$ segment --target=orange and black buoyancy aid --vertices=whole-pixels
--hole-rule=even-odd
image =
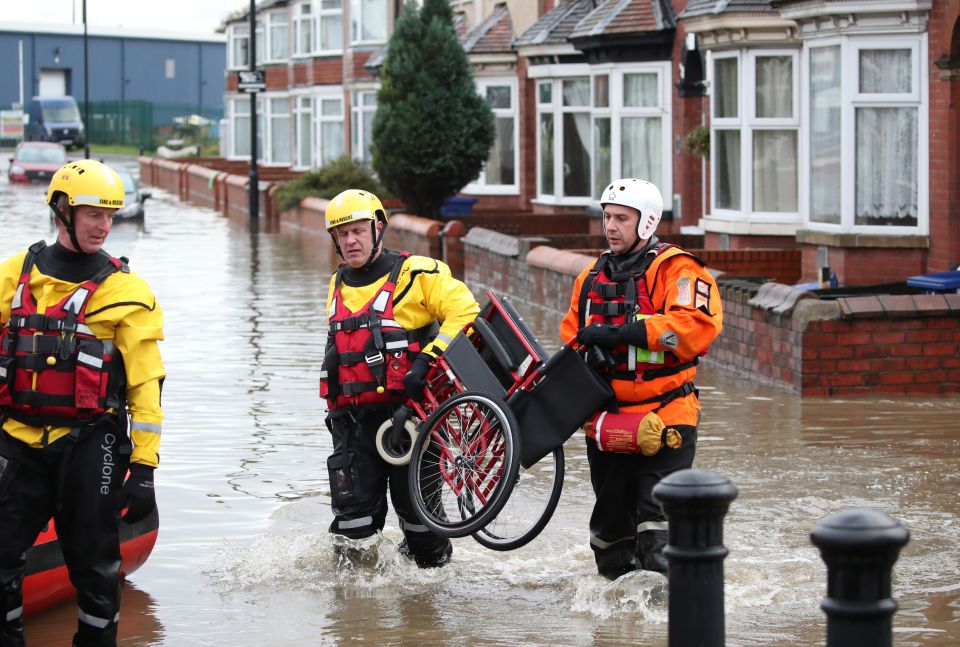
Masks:
[[[125,381],[122,359],[111,340],[99,340],[85,323],[86,309],[91,296],[105,279],[116,271],[129,271],[121,260],[113,258],[93,277],[85,281],[59,303],[46,309],[45,314],[38,313],[36,301],[30,291],[30,275],[38,254],[46,245],[41,241],[29,248],[12,302],[10,319],[0,332],[0,404],[3,414],[32,426],[80,426],[91,422],[109,409],[121,407]]]
[[[656,267],[668,257],[679,254],[693,255],[674,245],[667,243],[656,243],[633,267],[623,270],[607,271],[610,252],[605,253],[597,260],[584,282],[579,298],[579,324],[582,329],[588,322],[616,325],[628,324],[658,313],[647,291],[646,273],[651,270],[656,274]],[[610,350],[612,364],[605,373],[608,378],[635,381],[648,381],[672,375],[698,364],[698,358],[684,362],[669,351],[654,351],[633,346],[621,345]]]
[[[387,279],[370,301],[360,310],[353,312],[344,304],[341,294],[343,264],[338,270],[330,310],[327,351],[321,373],[320,396],[328,399],[331,410],[350,405],[358,405],[397,402],[405,400],[402,379],[410,368],[415,357],[438,332],[437,322],[413,331],[406,330],[393,318],[394,292],[403,263],[409,254],[404,252],[399,254]]]

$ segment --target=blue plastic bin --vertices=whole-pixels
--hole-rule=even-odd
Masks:
[[[441,210],[441,215],[445,217],[460,216],[466,216],[471,214],[473,206],[478,200],[477,198],[461,197],[449,197],[443,204]]]
[[[909,286],[922,288],[926,294],[931,294],[960,293],[960,270],[950,271],[921,275],[910,277],[906,281]]]

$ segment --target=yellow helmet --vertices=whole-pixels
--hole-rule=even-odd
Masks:
[[[386,224],[388,219],[386,212],[380,200],[371,192],[355,189],[347,189],[331,199],[325,211],[325,225],[328,232],[341,225],[352,222],[363,220],[376,221],[379,217]]]
[[[125,188],[120,177],[113,169],[98,161],[87,159],[67,163],[57,170],[48,188],[47,203],[52,204],[57,193],[63,193],[68,197],[70,206],[85,205],[115,209],[124,207]]]

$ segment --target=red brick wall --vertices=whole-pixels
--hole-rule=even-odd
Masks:
[[[672,134],[671,143],[673,150],[673,191],[681,196],[680,214],[674,214],[674,220],[670,222],[665,221],[660,225],[663,232],[679,232],[681,226],[696,226],[703,215],[701,207],[702,184],[701,179],[701,157],[684,152],[682,144],[685,137],[693,128],[701,124],[703,112],[706,106],[704,97],[680,97],[676,83],[672,83],[673,103]],[[672,60],[672,80],[680,80],[679,67],[684,49],[685,31],[683,21],[678,21],[673,47]],[[676,15],[686,8],[688,0],[674,0],[672,4]],[[673,209],[673,195],[663,195],[665,209]]]
[[[185,185],[185,196],[187,201],[197,205],[217,210],[219,206],[216,178],[221,172],[198,165],[191,164],[186,169],[184,177]]]
[[[723,305],[723,330],[719,338],[712,344],[706,357],[711,361],[732,369],[771,380],[799,392],[802,384],[803,335],[794,326],[793,319],[757,309],[747,303],[756,294],[756,288],[741,287],[721,280],[720,289]]]
[[[856,286],[873,285],[905,281],[906,277],[927,273],[925,262],[926,250],[905,248],[856,248],[828,247],[829,266],[836,275],[840,284],[846,286]],[[802,280],[811,281],[816,279],[817,255],[817,247],[805,244],[802,248],[803,257],[802,266],[804,270]]]
[[[707,356],[723,365],[770,379],[806,396],[832,396],[841,394],[904,393],[957,393],[960,388],[960,295],[914,295],[850,297],[831,302],[814,299],[798,301],[792,312],[783,315],[748,305],[754,291],[721,282],[724,313],[724,329]]]
[[[272,65],[264,67],[265,77],[265,82],[267,90],[286,90],[290,84],[290,75],[287,64],[281,65]]]
[[[329,57],[327,58],[317,58],[312,60],[312,83],[323,85],[340,85],[343,81],[343,63],[340,57]]]
[[[930,225],[930,247],[926,272],[936,272],[956,269],[960,262],[960,163],[960,79],[941,79],[941,70],[935,63],[943,57],[950,57],[954,33],[960,26],[960,2],[936,1],[932,3],[929,20],[929,65]],[[959,56],[960,52],[952,52],[953,56]]]
[[[582,233],[585,237],[590,230],[590,217],[582,213],[556,214],[523,214],[506,211],[485,210],[476,210],[468,216],[463,217],[463,222],[469,229],[478,226],[513,235],[525,235],[545,233],[558,234],[569,234]]]
[[[735,277],[740,276],[765,277],[776,282],[793,285],[800,281],[801,269],[801,255],[799,250],[727,250],[701,249],[703,250],[689,250],[706,263],[708,267],[724,271],[726,276]]]
[[[519,113],[519,168],[515,170],[519,175],[520,194],[518,200],[518,210],[528,211],[532,208],[530,201],[537,197],[537,167],[536,140],[538,129],[536,115],[536,79],[527,78],[528,74],[528,61],[526,57],[517,56],[517,76],[519,80]]]
[[[727,248],[732,250],[773,248],[780,249],[798,249],[799,245],[794,236],[735,235],[731,234],[726,237]],[[706,232],[703,246],[710,249],[723,249],[721,242],[723,234],[712,232]]]
[[[312,82],[310,73],[311,69],[311,62],[304,60],[295,62],[292,65],[292,70],[291,74],[292,80],[292,85],[306,85]]]

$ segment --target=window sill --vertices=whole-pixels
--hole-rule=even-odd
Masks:
[[[831,232],[801,229],[796,232],[796,239],[798,243],[809,245],[817,245],[831,247],[856,248],[887,248],[928,249],[930,243],[929,236],[923,235],[893,234],[868,234],[848,232]]]
[[[514,185],[486,185],[470,184],[463,188],[459,193],[474,195],[479,195],[518,196],[520,192],[518,187]]]
[[[725,219],[710,214],[700,219],[699,225],[707,233],[716,233],[742,235],[787,236],[793,237],[796,233],[800,226],[799,218],[792,219],[787,221],[754,221],[743,219]]]

